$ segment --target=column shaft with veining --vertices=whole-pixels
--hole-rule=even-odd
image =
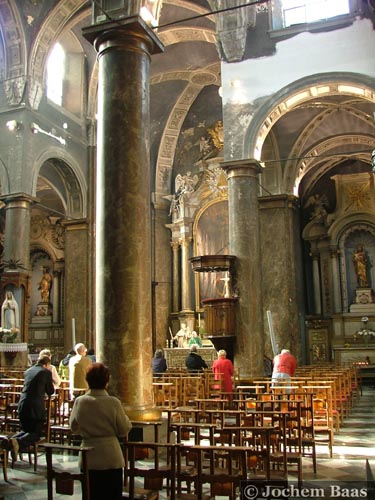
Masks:
[[[99,72],[98,83],[97,190],[96,237],[96,317],[97,349],[98,359],[108,364],[112,373],[110,392],[120,398],[129,416],[133,419],[143,420],[160,417],[153,403],[151,360],[152,356],[151,255],[150,154],[150,111],[149,88],[150,57],[153,52],[162,50],[162,46],[153,32],[137,16],[114,22],[103,23],[84,30],[86,38],[93,41],[98,53]]]
[[[262,285],[260,259],[259,212],[258,203],[258,189],[257,178],[262,169],[256,160],[240,160],[222,163],[222,167],[227,172],[228,178],[229,241],[230,247],[230,254],[236,256],[236,289],[238,293],[238,298],[236,316],[236,329],[235,366],[240,367],[241,378],[251,378],[263,375],[263,355],[264,349],[263,328]]]

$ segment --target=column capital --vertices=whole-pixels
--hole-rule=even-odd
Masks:
[[[255,177],[263,171],[263,167],[261,166],[260,162],[254,159],[246,159],[240,160],[227,161],[220,163],[220,167],[227,173],[228,178],[241,177]]]
[[[155,33],[143,20],[140,16],[132,16],[122,19],[112,20],[88,26],[82,29],[82,34],[89,42],[93,44],[99,55],[108,49],[118,47],[119,43],[123,45],[124,41],[133,38],[133,45],[138,45],[143,42],[147,44],[144,50],[150,54],[160,53],[164,51],[164,46]]]
[[[0,200],[7,206],[5,207],[12,206],[12,207],[17,206],[27,208],[32,204],[39,202],[39,199],[30,195],[31,194],[20,192],[16,193],[8,194],[0,196]]]
[[[173,250],[178,250],[178,247],[179,249],[180,244],[179,240],[171,240],[170,244]]]

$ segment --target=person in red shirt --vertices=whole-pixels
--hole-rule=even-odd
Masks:
[[[232,378],[234,374],[234,368],[233,364],[231,360],[227,359],[227,355],[226,351],[222,349],[218,353],[218,359],[213,362],[212,368],[215,375],[215,380],[222,380],[222,391],[226,393],[232,393],[233,391]]]
[[[288,349],[283,349],[280,354],[276,355],[273,360],[272,384],[273,386],[282,385],[289,385],[291,381],[291,377],[293,377],[296,369],[296,358],[292,355]]]

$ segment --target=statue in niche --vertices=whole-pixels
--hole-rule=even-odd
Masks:
[[[18,304],[11,291],[7,291],[4,301],[1,308],[1,324],[2,342],[12,342],[20,330],[19,327],[19,309]]]
[[[42,277],[39,283],[38,289],[39,291],[40,289],[42,302],[47,303],[49,302],[50,292],[50,291],[52,284],[52,277],[51,275],[48,267],[43,267],[43,272]]]
[[[359,287],[367,287],[369,286],[367,274],[367,257],[363,245],[357,245],[357,250],[353,254],[352,259],[357,279],[357,283]]]

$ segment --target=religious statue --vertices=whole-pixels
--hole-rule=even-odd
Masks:
[[[177,174],[175,181],[175,194],[167,197],[171,200],[170,210],[169,215],[171,215],[175,212],[179,212],[179,216],[184,216],[183,211],[184,199],[186,195],[189,195],[194,192],[196,186],[199,180],[198,175],[193,175],[189,170],[185,175]]]
[[[357,250],[353,254],[352,260],[353,262],[356,275],[357,279],[357,283],[359,287],[368,287],[369,285],[367,275],[367,259],[366,254],[364,250],[363,245],[358,245]]]
[[[2,341],[7,343],[10,339],[13,340],[17,333],[20,331],[19,326],[19,311],[18,304],[13,295],[12,291],[7,291],[4,301],[1,308],[1,325]]]
[[[42,291],[41,292],[41,296],[42,302],[47,303],[49,302],[50,291],[52,284],[52,277],[49,271],[49,267],[44,267],[42,277],[39,283],[38,290]]]
[[[186,323],[181,323],[181,327],[180,329],[172,339],[177,341],[177,347],[182,348],[184,348],[188,346],[189,341],[191,337],[191,333],[190,329],[187,325]]]

